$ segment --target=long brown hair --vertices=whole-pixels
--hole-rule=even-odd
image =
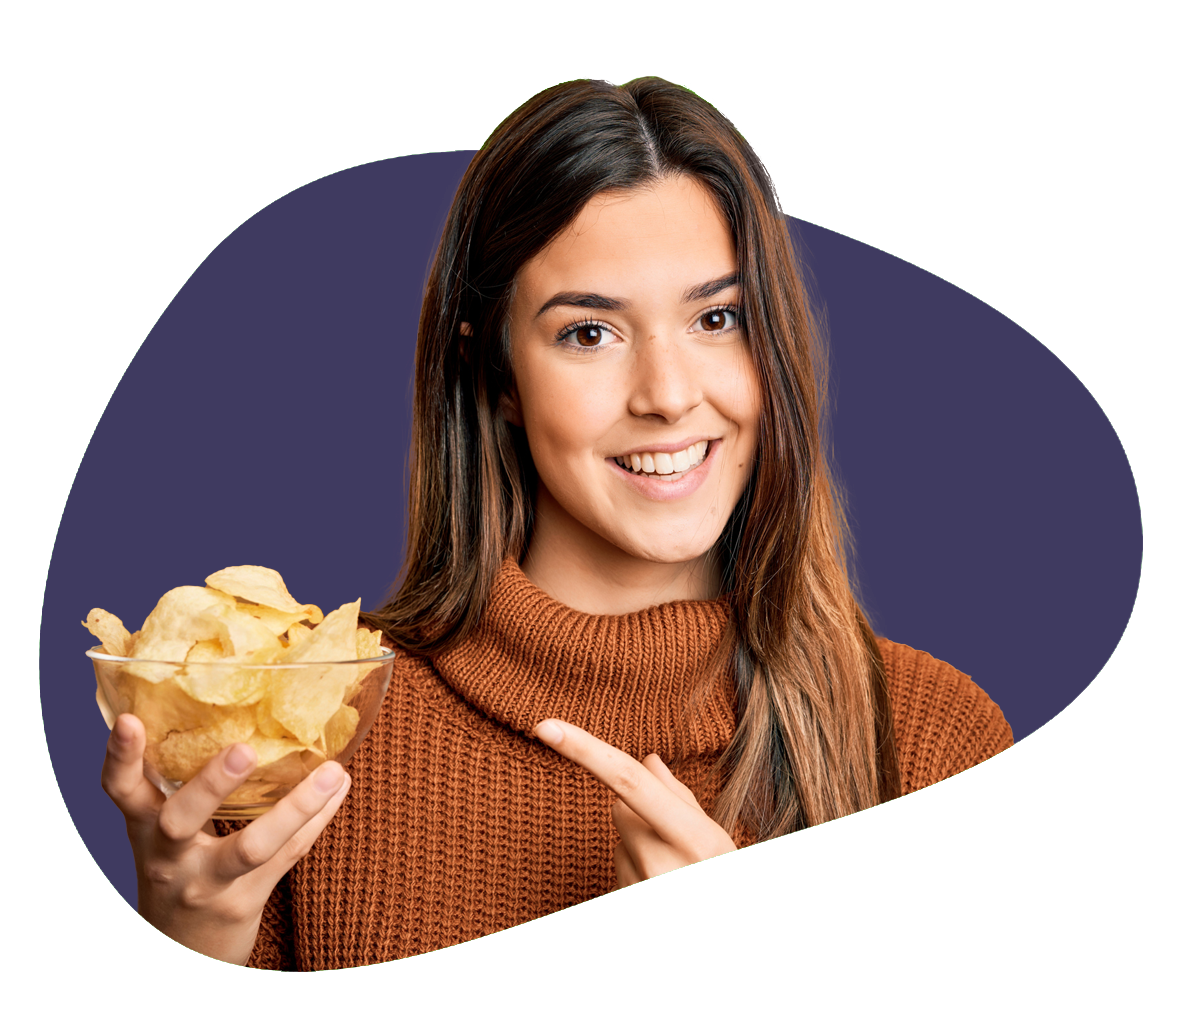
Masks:
[[[523,435],[500,414],[500,399],[512,385],[508,315],[517,271],[565,228],[596,193],[649,184],[667,175],[691,175],[711,192],[733,231],[741,286],[741,314],[765,402],[752,475],[715,548],[724,590],[734,611],[727,648],[737,690],[737,732],[718,766],[725,782],[713,814],[730,831],[740,822],[763,839],[864,809],[898,794],[898,771],[880,653],[848,582],[846,525],[831,479],[823,436],[824,363],[820,335],[772,183],[754,152],[724,116],[693,93],[654,77],[616,87],[600,81],[573,81],[540,92],[506,119],[472,160],[454,200],[426,288],[418,334],[406,561],[397,593],[369,618],[405,650],[429,656],[455,645],[479,622],[504,557],[521,558],[530,537],[535,473]]]

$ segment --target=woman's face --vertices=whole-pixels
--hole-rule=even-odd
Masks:
[[[753,364],[738,314],[737,261],[729,227],[709,193],[693,179],[673,176],[647,188],[599,194],[586,205],[571,226],[520,270],[510,313],[515,392],[506,401],[509,419],[523,426],[539,476],[535,528],[527,560],[562,571],[588,569],[618,580],[642,578],[645,567],[690,567],[701,580],[708,552],[719,537],[748,480],[755,451],[760,399]]]

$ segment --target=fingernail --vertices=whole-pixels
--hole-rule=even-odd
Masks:
[[[128,722],[121,717],[116,720],[114,728],[115,737],[117,742],[121,744],[127,744],[131,742],[134,736],[134,731]]]
[[[232,774],[241,774],[250,768],[254,764],[253,751],[247,744],[237,744],[228,751],[225,761],[225,767]]]
[[[331,794],[340,788],[344,778],[344,771],[340,764],[330,760],[315,772],[314,779],[314,787],[322,793]]]
[[[552,745],[560,743],[564,737],[564,733],[559,725],[558,721],[552,719],[543,721],[535,726],[534,731],[535,735],[541,740],[546,743]]]

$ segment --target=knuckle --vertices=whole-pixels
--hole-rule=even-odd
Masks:
[[[162,808],[157,819],[157,829],[162,836],[169,841],[176,842],[184,840],[190,832],[182,821],[178,810],[175,805],[166,802]]]
[[[638,792],[641,786],[642,776],[635,766],[627,764],[617,768],[614,775],[612,788],[621,797],[625,798]]]
[[[158,858],[149,858],[144,861],[143,868],[143,874],[146,882],[154,888],[165,890],[171,890],[176,881],[178,874],[176,865],[169,861]]]
[[[199,878],[191,878],[182,884],[177,893],[177,902],[184,909],[194,911],[203,909],[208,905],[209,897],[209,891],[204,882]]]
[[[237,843],[237,855],[240,862],[249,869],[254,869],[264,864],[269,860],[269,856],[263,849],[256,835],[251,834],[247,831],[243,831],[239,835]]]
[[[293,861],[299,861],[309,855],[314,842],[314,838],[309,837],[307,838],[302,838],[294,844],[291,856]]]
[[[315,796],[309,793],[308,789],[297,789],[287,797],[293,808],[299,814],[301,826],[315,816],[321,804],[316,801]]]
[[[315,839],[315,834],[308,830],[301,830],[288,840],[281,851],[286,861],[293,863],[300,861],[309,854]]]
[[[200,773],[194,777],[188,786],[194,788],[210,799],[220,804],[225,796],[232,790],[234,783],[227,781],[227,774],[220,760],[215,757],[203,767]]]
[[[103,790],[117,805],[126,795],[125,789],[119,786],[117,782],[113,779],[111,775],[104,771],[101,778],[101,785]]]
[[[110,762],[105,762],[100,780],[101,786],[103,790],[113,802],[120,806],[128,798],[134,789]]]
[[[220,922],[230,926],[237,926],[247,922],[257,917],[259,911],[249,903],[239,900],[227,900],[223,898],[217,905],[215,910],[217,918]]]

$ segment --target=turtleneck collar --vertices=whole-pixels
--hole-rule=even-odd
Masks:
[[[667,762],[683,755],[719,755],[734,733],[733,688],[728,671],[715,684],[690,720],[686,700],[723,640],[730,609],[725,600],[672,602],[624,615],[592,615],[569,608],[535,587],[513,559],[506,559],[496,578],[487,608],[476,630],[461,643],[433,660],[437,672],[452,688],[483,713],[516,731],[531,735],[534,724],[550,716],[569,721],[639,759],[654,751]]]

